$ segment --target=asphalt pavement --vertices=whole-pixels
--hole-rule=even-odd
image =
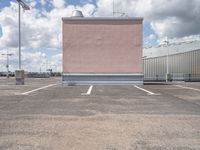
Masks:
[[[174,82],[170,84],[150,84],[142,86],[126,85],[114,85],[106,86],[100,85],[98,86],[94,85],[72,86],[63,85],[60,78],[26,79],[25,84],[21,86],[15,85],[14,78],[7,79],[2,77],[0,80],[0,149],[11,150],[55,150],[78,149],[91,150],[95,149],[118,150],[146,149],[151,150],[200,150],[200,83],[194,83]]]

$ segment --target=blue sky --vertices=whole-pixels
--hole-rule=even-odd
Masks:
[[[84,5],[88,3],[94,4],[96,7],[96,0],[65,0],[66,4],[64,5],[80,5],[80,6]],[[145,20],[144,25],[144,37],[147,37],[152,34],[155,34],[153,30],[152,30],[150,25],[148,21],[147,23]],[[43,6],[39,3],[36,3],[38,4],[33,7],[39,10],[45,9],[46,11],[50,11],[54,8],[53,7],[50,3],[45,3],[47,4]],[[7,7],[9,7],[10,6],[10,2],[15,2],[15,0],[0,0],[0,7],[1,9]],[[156,45],[157,43],[157,39],[153,39],[151,42],[151,44]],[[0,37],[2,34],[1,25],[0,28]],[[28,3],[28,0],[23,0],[27,3]],[[35,0],[38,1],[40,0]],[[145,46],[145,41],[144,44]]]
[[[86,0],[66,0],[66,3],[74,5],[80,4],[84,4],[88,2],[93,3],[95,4],[96,2],[96,0],[84,1]],[[0,0],[0,8],[7,6],[9,6],[11,1],[15,2],[14,1],[16,0]],[[25,1],[27,0],[23,0]]]
[[[0,0],[0,8],[2,8],[6,6],[9,6],[10,2],[9,0]]]
[[[108,17],[112,16],[112,5],[113,0],[23,0],[32,7],[30,11],[22,11],[22,47],[23,53],[22,55],[24,68],[28,70],[31,68],[31,70],[37,71],[48,62],[50,62],[49,67],[56,65],[59,71],[63,70],[61,66],[62,58],[62,52],[61,48],[62,44],[61,22],[61,18],[70,16],[72,11],[76,9],[83,11],[84,15],[88,17]],[[169,43],[184,41],[200,40],[200,0],[175,0],[171,1],[167,0],[115,0],[115,11],[124,13],[129,17],[144,17],[144,25],[143,30],[144,38],[143,42],[145,47],[154,46],[160,44],[167,39],[171,42]],[[12,59],[11,70],[17,68],[18,58],[17,59],[18,44],[17,38],[18,32],[18,15],[17,17],[18,6],[15,0],[0,0],[0,53],[5,53],[8,51],[15,54]],[[5,62],[5,58],[1,56],[0,67],[4,66]],[[4,71],[7,68],[3,67]]]

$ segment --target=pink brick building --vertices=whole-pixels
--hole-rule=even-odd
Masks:
[[[63,81],[69,84],[137,84],[143,84],[142,54],[143,28],[143,18],[92,18],[70,17],[68,18],[63,18]]]

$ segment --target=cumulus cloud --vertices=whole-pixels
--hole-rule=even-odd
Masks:
[[[130,17],[137,17],[139,16],[144,17],[145,21],[149,22],[156,35],[161,39],[167,38],[186,38],[189,36],[195,36],[200,34],[200,4],[199,0],[155,0],[115,0],[115,12],[118,12],[117,17],[120,13],[124,13]],[[64,0],[51,0],[49,1],[55,7],[48,12],[45,10],[39,10],[34,7],[29,11],[23,12],[22,21],[22,30],[23,38],[22,45],[25,47],[42,48],[40,47],[51,48],[61,48],[61,17],[70,16],[72,11],[75,9],[79,9],[82,10],[85,16],[90,16],[94,13],[94,16],[112,16],[112,5],[113,5],[111,0],[97,0],[96,7],[94,4],[88,3],[82,6],[66,5]],[[0,23],[2,27],[2,31],[3,35],[0,41],[0,47],[16,47],[18,44],[18,40],[16,37],[18,33],[17,5],[17,4],[12,1],[10,7],[2,8],[0,19]],[[43,0],[38,0],[37,2],[44,5],[48,2]],[[36,5],[36,1],[28,0],[34,6]]]
[[[144,45],[147,47],[152,46],[152,42],[157,42],[157,38],[155,34],[151,34],[145,37],[144,38]]]
[[[54,71],[58,72],[56,71],[62,71],[62,53],[58,53],[60,54],[57,54],[51,57],[51,60],[49,66],[50,64],[50,66],[53,70]]]
[[[0,71],[7,71],[6,64],[7,66],[7,56],[5,55],[1,55],[4,54],[8,54],[6,53],[12,54],[14,55],[10,56],[9,57],[10,61],[9,65],[10,63],[9,67],[11,71],[12,70],[16,63],[17,58],[16,57],[16,51],[13,49],[1,49],[0,52],[0,64],[1,70]]]
[[[185,38],[188,36],[195,35],[199,35],[200,33],[200,27],[199,29],[200,23],[200,1],[198,0],[189,0],[191,1],[185,0],[122,0],[124,1],[119,0],[115,0],[115,12],[119,12],[124,13],[130,17],[144,17],[144,20],[147,21],[151,24],[152,28],[158,36],[161,39],[166,37],[171,38]],[[101,16],[112,16],[112,1],[108,0],[98,0],[97,3],[98,8],[96,14],[96,15]]]
[[[57,8],[63,8],[65,5],[65,0],[53,0],[53,6]]]
[[[87,4],[80,6],[69,5],[65,6],[65,2],[62,0],[58,0],[50,1],[53,7],[50,11],[43,9],[36,9],[35,5],[39,4],[46,5],[46,1],[41,0],[37,1],[29,0],[30,4],[34,7],[29,11],[22,11],[21,29],[22,39],[22,46],[24,53],[23,55],[30,56],[30,57],[22,61],[27,62],[24,64],[29,64],[29,68],[27,65],[27,69],[31,68],[34,70],[38,70],[37,65],[40,62],[34,61],[32,63],[27,59],[33,60],[40,59],[39,53],[35,52],[30,53],[28,50],[33,48],[34,49],[46,49],[46,52],[49,53],[48,51],[54,49],[59,50],[56,52],[60,55],[62,43],[62,23],[61,18],[64,17],[71,16],[73,10],[78,9],[82,10],[85,16],[90,16],[95,10],[95,6],[91,4]],[[15,49],[16,53],[18,50],[18,5],[14,2],[10,2],[10,6],[3,8],[0,14],[0,25],[2,28],[2,36],[0,36],[0,53],[4,49]],[[55,57],[57,58],[58,56],[56,53]],[[60,63],[56,62],[57,66]],[[60,69],[61,71],[61,67],[56,67]],[[62,60],[58,59],[60,61]],[[55,56],[50,56],[53,57]]]
[[[30,72],[46,72],[48,68],[49,69],[52,69],[55,73],[55,71],[57,72],[62,71],[62,53],[59,53],[55,55],[49,56],[47,56],[47,54],[43,52],[37,51],[39,52],[33,52],[23,51],[22,54],[22,68],[27,71]],[[9,62],[9,70],[12,71],[16,70],[18,67],[18,52],[14,49],[10,49],[9,48],[8,53],[13,54],[13,55],[9,57],[10,61]],[[6,64],[7,66],[7,59],[5,55],[0,55],[0,63],[1,71],[7,71]],[[7,51],[8,50],[1,50],[1,54],[7,54]]]
[[[194,35],[200,34],[200,28],[199,30],[200,22],[200,15],[199,17],[200,11],[200,2],[197,0],[190,0],[192,1],[184,0],[166,0],[154,1],[152,0],[151,9],[147,9],[147,11],[144,11],[143,16],[144,16],[148,19],[147,20],[151,22],[152,27],[158,35],[159,37],[178,38]]]
[[[31,52],[22,50],[22,67],[27,71],[35,71],[39,72],[40,70],[41,67],[42,69],[42,71],[46,71],[46,54],[41,52]],[[18,69],[18,50],[17,52],[15,48],[10,48],[6,50],[6,49],[0,51],[2,53],[0,54],[5,54],[9,53],[10,54],[14,54],[11,56],[9,56],[9,65],[10,71],[14,71],[14,70]],[[1,71],[6,71],[7,69],[6,70],[7,59],[5,55],[0,55],[0,63]]]
[[[45,0],[40,0],[40,2],[43,6],[46,5],[47,1]]]
[[[55,8],[53,9],[49,12],[45,11],[45,10],[41,12],[40,10],[33,8],[29,11],[22,12],[22,24],[21,22],[22,28],[22,44],[24,47],[41,48],[60,48],[62,39],[61,38],[62,21],[61,20],[62,17],[71,16],[72,11],[76,9],[78,9],[82,10],[85,16],[90,16],[95,10],[95,6],[91,4],[86,4],[82,6],[77,6],[69,5],[63,8]],[[17,14],[18,8],[16,3],[12,2],[11,1],[11,6],[9,7],[4,8],[1,13],[0,20],[2,28],[3,35],[0,40],[0,46],[3,47],[16,47],[18,44],[18,37],[17,39],[18,31],[18,18]],[[60,2],[56,0],[55,3],[57,4]]]
[[[59,51],[48,59],[52,61],[56,59],[59,60],[54,64],[61,66],[62,26],[61,18],[64,17],[70,16],[73,10],[78,9],[83,11],[84,16],[103,16],[105,17],[113,15],[113,0],[97,0],[95,5],[91,0],[84,1],[80,6],[70,5],[64,0],[48,0],[50,1],[42,0],[25,0],[31,5],[32,9],[29,11],[22,11],[22,46],[24,53],[28,56],[24,61],[38,69],[36,64],[42,62],[38,61],[28,62],[28,59],[35,58],[32,60],[43,58],[44,53],[34,52],[29,52],[29,48],[38,49],[55,49]],[[166,38],[166,37],[172,41],[191,40],[200,40],[200,4],[199,0],[128,0],[115,0],[114,6],[115,16],[120,16],[125,13],[124,17],[144,17],[144,21],[149,23],[154,33],[150,33],[144,38],[146,44],[149,44],[149,41],[161,41]],[[16,2],[11,1],[9,7],[2,8],[0,15],[0,24],[2,31],[2,36],[0,32],[0,50],[2,53],[4,49],[13,49],[16,53],[16,64],[17,62],[18,32],[18,7]],[[51,6],[50,10],[46,10],[45,6]],[[43,6],[39,9],[37,4]],[[27,69],[31,67],[27,67]]]

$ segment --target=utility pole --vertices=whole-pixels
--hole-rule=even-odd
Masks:
[[[18,16],[19,30],[19,70],[21,70],[21,5],[24,10],[30,10],[30,7],[21,0],[16,0],[18,3]]]
[[[169,70],[169,50],[168,45],[169,47],[169,41],[167,40],[165,41],[164,41],[167,47],[167,54],[166,67],[166,82],[168,82]]]
[[[21,70],[21,10],[20,1],[18,4],[19,13],[18,11],[18,16],[19,22],[18,20],[19,26],[19,70]]]
[[[7,78],[9,78],[9,56],[11,56],[15,54],[8,53],[8,50],[6,54],[1,54],[4,56],[6,56],[7,60],[6,66],[7,70]]]
[[[143,64],[143,77],[145,81],[147,75],[146,72],[146,65],[145,67],[146,63],[146,60],[147,56],[143,56],[142,58]]]
[[[22,6],[23,10],[30,10],[30,7],[25,3],[21,0],[16,0],[18,3],[18,19],[19,23],[18,21],[19,25],[19,38],[18,36],[19,40],[19,70],[16,70],[15,72],[16,84],[19,85],[24,85],[24,70],[22,70],[21,63],[21,8]]]

